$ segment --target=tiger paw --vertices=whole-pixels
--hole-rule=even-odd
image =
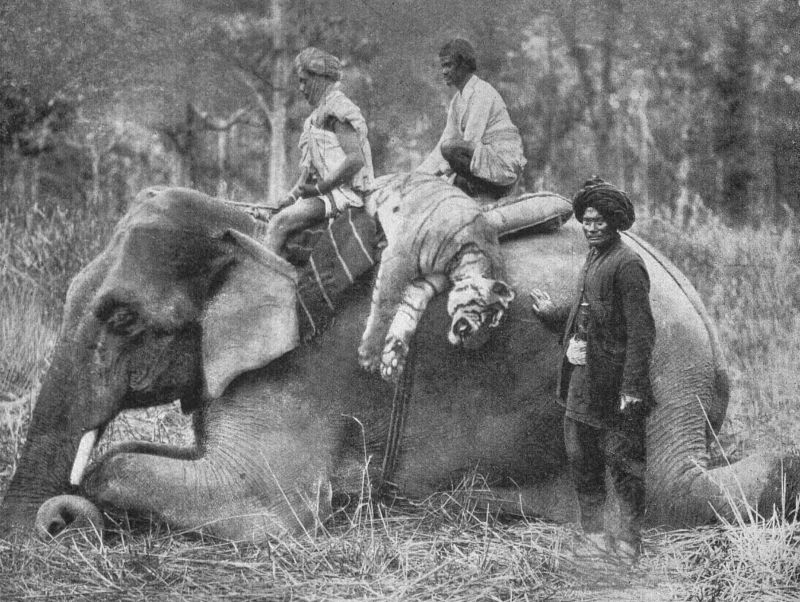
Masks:
[[[378,370],[381,364],[379,351],[371,351],[368,347],[362,344],[358,350],[358,361],[360,366],[365,370],[369,372],[374,372]]]
[[[388,339],[383,351],[381,359],[381,376],[388,381],[397,382],[402,374],[404,370],[409,347],[403,340],[392,337]]]

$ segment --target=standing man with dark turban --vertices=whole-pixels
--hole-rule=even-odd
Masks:
[[[434,150],[416,170],[421,172],[453,177],[453,184],[472,196],[486,196],[495,199],[511,194],[526,162],[518,129],[512,122],[503,99],[494,87],[474,74],[477,68],[475,52],[470,43],[462,39],[452,39],[442,46],[439,55],[444,82],[457,90],[449,106],[445,129]]]
[[[536,290],[532,294],[534,311],[546,322],[556,324],[566,319],[564,354],[561,361],[558,391],[559,402],[565,406],[564,431],[567,455],[579,502],[581,521],[587,539],[601,551],[615,552],[624,560],[635,561],[640,551],[640,530],[645,507],[645,420],[651,404],[649,364],[655,340],[655,328],[649,300],[649,277],[642,258],[621,240],[619,232],[628,229],[635,220],[634,208],[625,192],[598,178],[592,178],[573,198],[573,209],[577,220],[581,222],[590,250],[584,265],[580,287],[571,308],[557,307],[546,293]],[[616,541],[604,533],[605,467],[609,468],[620,503],[620,530]]]
[[[325,217],[333,217],[349,206],[362,208],[364,195],[372,188],[373,172],[371,151],[367,136],[367,124],[360,110],[340,89],[341,66],[338,58],[314,47],[308,47],[295,57],[295,67],[299,81],[299,89],[313,109],[304,124],[299,143],[301,175],[285,201],[285,207],[270,220],[265,241],[266,245],[277,253],[281,250],[289,234],[302,229]]]

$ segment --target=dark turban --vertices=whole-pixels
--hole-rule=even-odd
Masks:
[[[597,210],[611,227],[618,231],[623,231],[629,229],[635,221],[635,213],[633,205],[625,192],[595,176],[586,181],[583,186],[575,195],[572,200],[574,215],[578,221],[582,221],[586,209],[592,207]]]
[[[295,68],[298,72],[303,70],[311,74],[322,76],[338,81],[341,77],[341,63],[339,59],[333,55],[314,47],[307,47],[297,55],[294,61]]]
[[[467,66],[473,73],[477,68],[476,57],[474,49],[468,41],[460,38],[455,38],[445,43],[441,48],[439,52],[439,57],[450,57],[455,61],[459,62]]]

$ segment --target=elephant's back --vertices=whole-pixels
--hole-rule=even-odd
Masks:
[[[637,236],[626,232],[622,234],[624,242],[641,256],[647,268],[651,284],[650,300],[656,325],[656,345],[654,350],[651,375],[657,395],[674,397],[675,383],[665,382],[667,374],[679,373],[690,379],[695,390],[708,392],[700,398],[714,397],[720,402],[705,408],[714,427],[720,425],[726,409],[725,365],[716,329],[695,288],[684,274],[657,250]],[[581,271],[588,248],[579,224],[573,221],[551,234],[520,237],[505,241],[503,245],[509,283],[516,290],[518,303],[530,305],[529,291],[536,288],[549,292],[557,304],[570,304],[576,295]]]

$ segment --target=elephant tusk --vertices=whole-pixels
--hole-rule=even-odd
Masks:
[[[89,458],[97,439],[98,433],[98,429],[88,431],[82,436],[70,475],[70,485],[79,485],[89,461]]]

